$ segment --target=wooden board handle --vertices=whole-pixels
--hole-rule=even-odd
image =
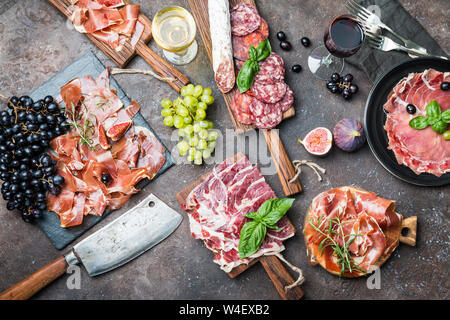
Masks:
[[[141,41],[139,41],[136,46],[136,50],[137,54],[143,58],[160,76],[168,78],[173,78],[176,80],[167,82],[178,92],[179,92],[181,88],[190,82],[188,78],[162,58],[149,48],[146,44]]]
[[[284,192],[286,196],[289,196],[301,192],[302,188],[299,180],[297,179],[291,183],[289,182],[295,174],[295,171],[291,161],[278,134],[278,130],[263,130],[266,141],[277,171]]]
[[[65,273],[68,266],[66,262],[64,257],[60,257],[55,260],[42,268],[32,275],[18,283],[13,286],[0,294],[0,300],[23,300],[28,299],[43,288]]]
[[[399,238],[399,241],[410,246],[415,246],[416,244],[417,228],[417,216],[413,216],[402,220],[402,227],[401,231],[405,230],[406,228],[407,232],[405,236],[401,234]]]
[[[260,261],[282,299],[287,300],[298,300],[302,298],[304,294],[302,290],[299,286],[294,287],[288,290],[285,290],[285,287],[291,284],[295,281],[279,259],[275,256],[271,255],[272,256],[265,256],[261,257],[259,261]]]

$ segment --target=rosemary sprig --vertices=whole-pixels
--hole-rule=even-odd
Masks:
[[[331,219],[327,219],[329,225],[326,232],[322,231],[319,227],[323,217],[321,214],[317,222],[317,227],[311,218],[309,222],[313,229],[315,230],[325,237],[319,244],[319,251],[323,256],[323,252],[327,247],[331,247],[334,256],[336,256],[338,265],[340,266],[340,276],[343,276],[347,270],[350,274],[354,271],[358,271],[366,274],[366,270],[361,269],[354,261],[349,250],[348,251],[348,246],[354,241],[357,236],[363,236],[360,234],[352,234],[344,235],[342,224],[339,216],[335,218]],[[333,237],[333,235],[336,235],[342,239],[342,247]]]
[[[102,109],[102,111],[105,111],[104,106],[109,106],[109,103],[112,101],[109,99],[107,99],[100,95],[95,95],[95,97],[98,97],[102,99],[101,101],[95,104],[98,107]]]
[[[77,116],[75,106],[72,102],[72,117],[73,121],[69,121],[69,125],[74,128],[80,137],[80,143],[85,144],[92,150],[94,151],[97,145],[94,145],[94,141],[91,137],[95,132],[96,119],[97,118],[93,117],[93,121],[89,120],[90,113],[85,105],[82,100],[81,103],[84,107],[86,112],[86,117],[83,123],[80,121],[82,116],[80,111]]]

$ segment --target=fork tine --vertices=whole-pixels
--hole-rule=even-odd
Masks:
[[[370,39],[368,39],[368,43],[370,47],[378,49],[381,48],[381,43],[379,43],[375,42]]]
[[[346,4],[347,9],[355,14],[359,14],[365,18],[366,19],[368,19],[370,15],[366,12],[361,10],[359,6],[356,6],[354,3],[356,2],[352,2],[349,0]]]
[[[348,0],[354,3],[354,5],[356,5],[360,10],[361,11],[367,14],[367,15],[371,15],[373,13],[371,12],[364,7],[360,5],[360,4],[353,0]]]

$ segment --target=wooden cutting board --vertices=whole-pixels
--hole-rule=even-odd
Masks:
[[[231,270],[228,274],[231,278],[234,278],[255,264],[259,261],[263,266],[277,290],[282,299],[287,300],[297,300],[302,298],[303,292],[301,288],[297,286],[287,291],[285,290],[285,286],[292,284],[295,280],[281,262],[276,256],[264,256],[254,259],[248,264],[240,265]],[[186,202],[187,197],[194,188],[205,180],[211,173],[212,171],[203,176],[179,192],[175,196],[178,202],[182,205]],[[233,158],[236,161],[245,155],[241,153],[237,153]],[[295,228],[289,220],[288,221],[290,226],[295,233]]]
[[[302,190],[300,182],[297,178],[292,184],[288,182],[295,174],[294,168],[287,154],[283,144],[280,138],[277,130],[263,130],[264,135],[277,171],[284,193],[288,196],[298,193]],[[197,25],[197,27],[204,43],[206,50],[211,62],[212,62],[212,47],[209,27],[208,4],[208,0],[188,0],[188,2]],[[236,132],[241,133],[256,128],[253,126],[243,124],[237,121],[231,108],[233,91],[223,94],[224,99],[231,118]],[[230,8],[240,3],[247,3],[256,6],[255,0],[230,0]],[[295,116],[295,110],[292,105],[283,115],[283,120]]]
[[[136,54],[142,57],[161,77],[173,78],[176,80],[168,82],[178,93],[183,86],[189,83],[189,79],[148,47],[147,44],[152,38],[152,24],[150,19],[148,18],[141,12],[138,19],[145,27],[142,37],[141,37],[134,49],[128,40],[120,51],[116,51],[105,43],[97,39],[89,34],[85,34],[99,49],[115,62],[118,67],[124,68],[128,63]],[[67,0],[47,0],[69,19],[71,17],[70,2]],[[78,32],[76,31],[71,31],[67,30],[67,32]],[[131,1],[126,1],[124,2],[128,3]]]

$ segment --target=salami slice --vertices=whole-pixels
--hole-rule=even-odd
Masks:
[[[272,84],[276,82],[279,82],[284,80],[285,71],[283,59],[279,55],[275,53],[271,53],[271,55],[261,62],[259,64],[260,68],[258,73],[255,78],[255,82],[266,84]]]
[[[282,112],[284,112],[286,111],[293,105],[294,101],[294,94],[291,88],[288,85],[286,93],[282,99],[278,102],[277,103],[278,108],[280,108]]]
[[[287,89],[287,84],[284,82],[276,82],[271,84],[267,84],[256,82],[254,82],[250,90],[246,91],[251,95],[255,97],[262,102],[274,104],[281,100],[285,96]]]
[[[250,105],[250,109],[253,115],[253,122],[255,126],[261,129],[271,129],[273,128],[282,121],[282,112],[280,108],[275,104],[271,104],[265,103],[255,98],[254,97]]]
[[[251,111],[250,106],[254,98],[249,95],[245,94],[241,94],[237,88],[234,92],[232,100],[231,107],[237,121],[244,124],[253,124],[253,116]]]
[[[251,33],[246,36],[232,36],[233,50],[233,55],[236,59],[244,61],[248,60],[248,50],[252,44],[256,49],[260,42],[268,38],[269,32],[268,25],[266,21],[261,18],[261,25],[256,31]]]
[[[256,8],[252,5],[248,4],[239,4],[232,9],[230,13],[231,19],[231,30],[233,35],[240,36],[245,36],[251,33],[256,30],[260,26],[261,20]]]

